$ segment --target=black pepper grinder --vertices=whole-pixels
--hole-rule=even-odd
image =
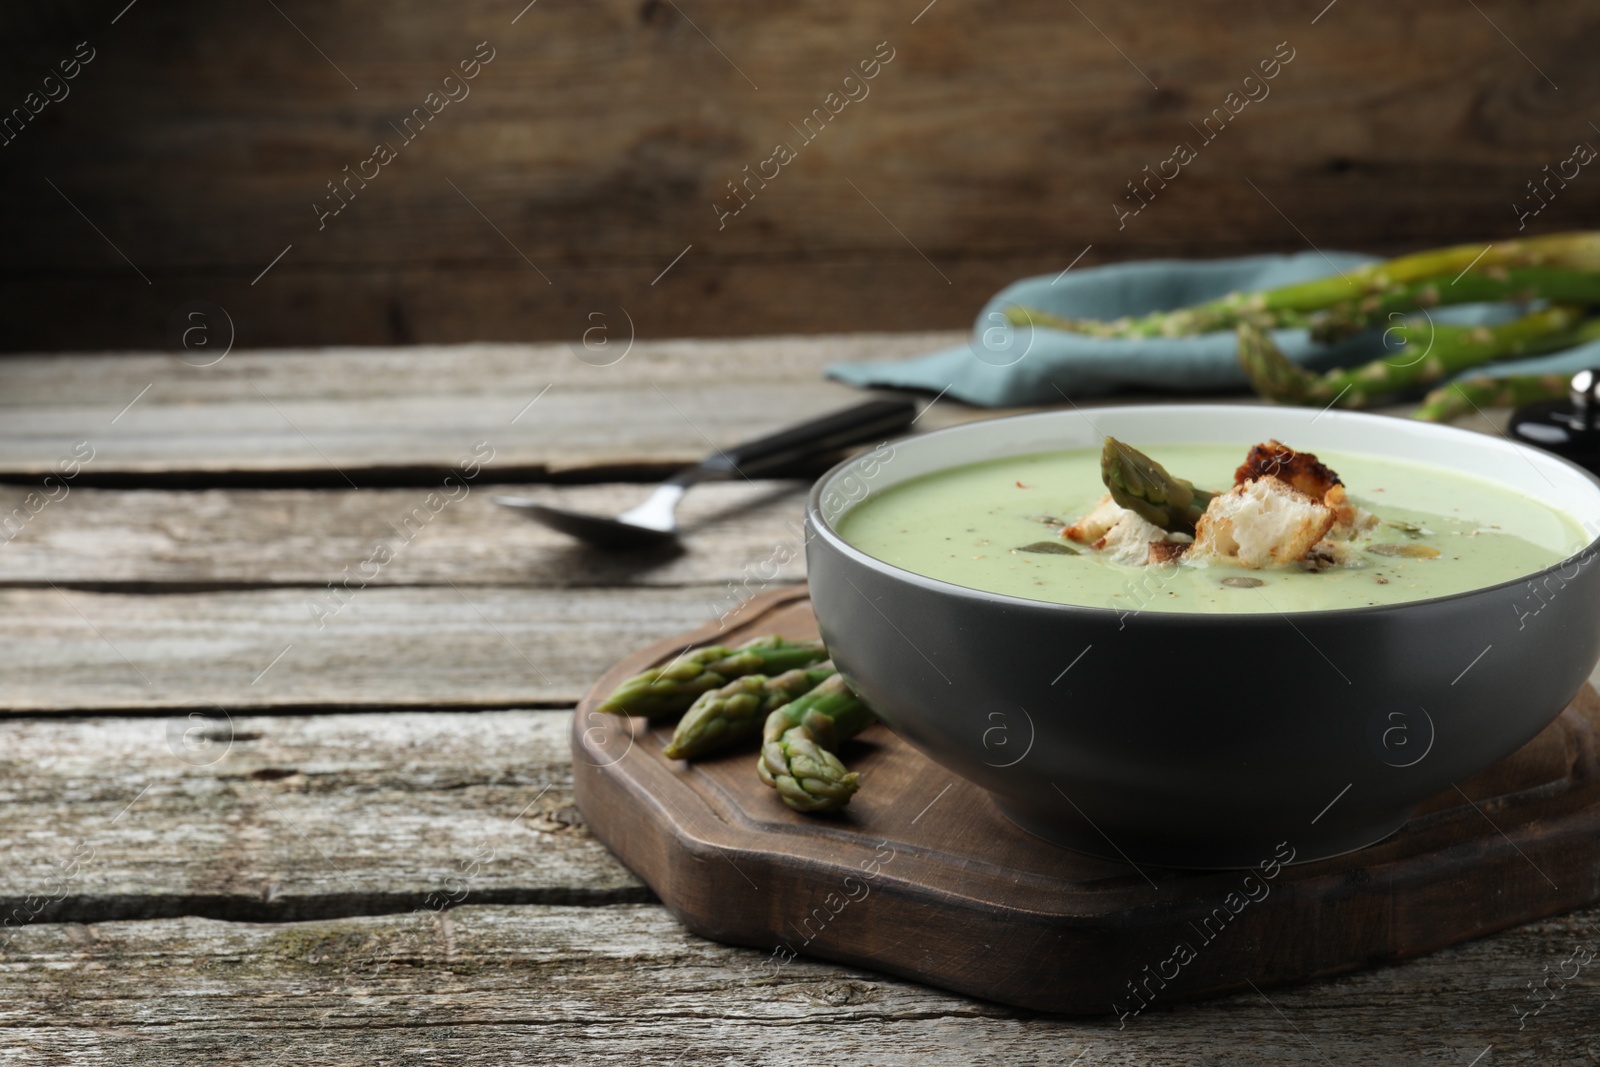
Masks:
[[[1578,464],[1595,473],[1600,473],[1600,370],[1586,369],[1574,374],[1567,398],[1536,402],[1517,409],[1511,415],[1508,429],[1511,438],[1542,448]]]

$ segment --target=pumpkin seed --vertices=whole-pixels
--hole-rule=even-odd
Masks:
[[[1368,546],[1366,550],[1371,553],[1386,556],[1425,559],[1435,558],[1441,555],[1440,549],[1427,545],[1416,543],[1381,543]]]
[[[1014,552],[1023,552],[1041,554],[1054,554],[1075,555],[1079,554],[1078,550],[1060,541],[1040,541],[1013,549]]]

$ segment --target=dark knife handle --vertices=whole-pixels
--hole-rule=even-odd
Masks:
[[[679,476],[687,482],[716,477],[753,476],[789,465],[799,460],[826,454],[845,447],[883,440],[904,431],[917,416],[917,404],[901,399],[879,399],[865,402],[777,432],[773,434],[723,449],[709,456],[697,467]]]

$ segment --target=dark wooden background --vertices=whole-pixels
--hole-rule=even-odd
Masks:
[[[522,0],[456,2],[67,0],[49,5],[10,5],[0,19],[0,109],[10,111],[83,39],[97,57],[0,155],[1,346],[8,350],[166,347],[173,313],[194,298],[226,307],[243,346],[575,339],[595,323],[647,337],[963,327],[992,291],[1018,275],[1124,258],[1324,247],[1388,250],[1517,233],[1513,201],[1583,139],[1600,146],[1600,6],[1549,0],[1202,2],[883,0],[762,4],[709,0]],[[311,207],[346,165],[353,166],[485,39],[497,58],[323,231]],[[745,210],[719,231],[712,204],[747,163],[753,166],[883,41],[896,58]],[[1143,212],[1120,231],[1113,208],[1142,167],[1164,159],[1282,41],[1295,59]],[[1600,217],[1600,174],[1585,170],[1529,225],[1527,233],[1585,227]]]

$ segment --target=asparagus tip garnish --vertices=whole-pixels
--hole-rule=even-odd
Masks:
[[[1197,488],[1190,482],[1172,475],[1157,461],[1115,438],[1106,437],[1102,451],[1101,462],[1102,479],[1117,504],[1132,511],[1161,528],[1175,532],[1193,533],[1198,520],[1215,494]]]

